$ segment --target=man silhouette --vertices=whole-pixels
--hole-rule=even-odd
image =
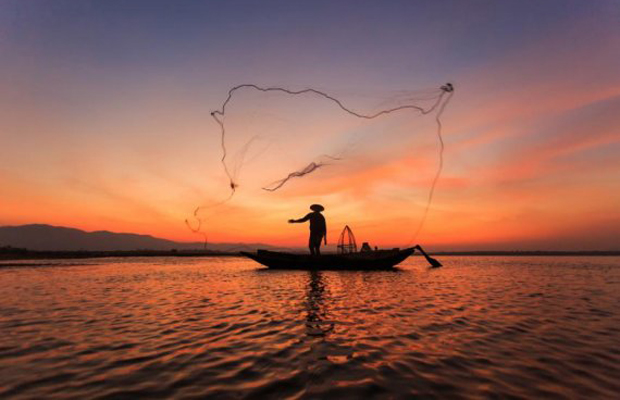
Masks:
[[[309,213],[304,217],[300,219],[290,219],[288,223],[302,223],[310,220],[310,227],[309,248],[312,255],[320,255],[321,240],[323,239],[326,245],[326,221],[324,217],[321,213],[325,209],[321,204],[314,204],[309,207],[313,212]]]

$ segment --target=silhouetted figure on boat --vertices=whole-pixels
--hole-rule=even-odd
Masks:
[[[288,223],[302,223],[310,220],[310,229],[309,248],[312,255],[320,255],[320,250],[321,242],[323,239],[326,245],[326,221],[324,217],[321,213],[324,209],[323,205],[314,204],[309,207],[313,212],[309,213],[304,217],[300,219],[290,219]]]

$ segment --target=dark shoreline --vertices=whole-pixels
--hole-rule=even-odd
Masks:
[[[223,257],[240,256],[239,252],[226,252],[204,251],[197,250],[195,251],[175,251],[143,250],[119,251],[35,251],[20,249],[13,249],[9,250],[4,250],[0,251],[0,261],[25,260],[56,259],[76,259],[126,257]]]
[[[620,256],[620,251],[455,251],[451,252],[435,252],[431,255],[438,256]]]
[[[238,252],[221,252],[205,250],[186,250],[182,251],[170,250],[142,250],[120,251],[35,251],[23,249],[0,249],[0,261],[30,260],[53,259],[77,259],[125,257],[237,257],[242,255]],[[620,256],[620,251],[455,251],[453,252],[433,252],[432,255],[440,257],[447,256]]]

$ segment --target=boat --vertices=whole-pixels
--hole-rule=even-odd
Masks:
[[[397,265],[413,254],[418,246],[405,249],[378,250],[340,254],[332,254],[316,255],[289,253],[264,250],[259,249],[255,252],[241,252],[241,254],[271,269],[287,269],[320,270],[328,269],[335,270],[387,270],[392,269]]]

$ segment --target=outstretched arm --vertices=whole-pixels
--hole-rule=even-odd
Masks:
[[[291,223],[300,223],[308,221],[310,217],[310,214],[309,214],[304,217],[299,219],[289,219],[288,222]]]

